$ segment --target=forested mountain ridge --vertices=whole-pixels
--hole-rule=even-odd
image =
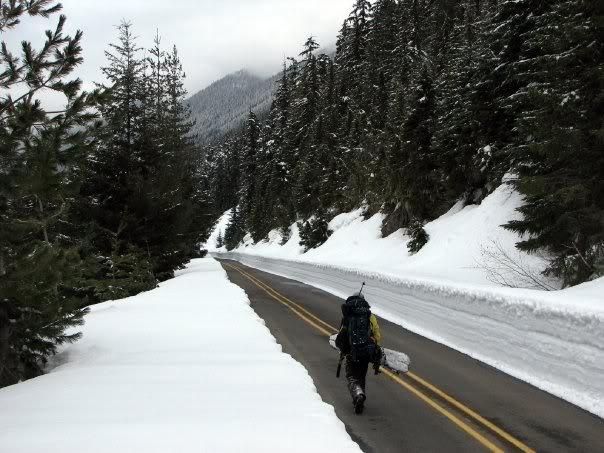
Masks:
[[[261,115],[268,113],[274,91],[276,87],[276,77],[266,79],[252,74],[246,70],[241,70],[230,74],[215,82],[187,99],[187,104],[191,110],[192,119],[196,122],[192,130],[197,136],[197,141],[201,144],[211,143],[218,140],[231,131],[241,129],[245,124],[250,109]]]
[[[356,0],[340,31],[335,58],[315,52],[319,46],[311,36],[298,57],[290,60],[280,76],[268,120],[262,123],[250,112],[245,132],[207,149],[206,171],[217,214],[234,207],[231,224],[224,237],[229,248],[237,246],[247,232],[257,241],[263,240],[271,229],[280,228],[285,234],[293,221],[311,219],[300,223],[302,240],[307,248],[318,245],[328,237],[327,220],[337,214],[364,205],[368,214],[379,211],[387,214],[382,229],[384,236],[403,227],[413,237],[408,249],[414,253],[430,240],[422,225],[444,213],[460,199],[469,204],[479,202],[506,179],[524,196],[523,219],[510,222],[505,227],[524,235],[517,247],[528,252],[540,250],[551,256],[547,273],[570,285],[601,276],[604,271],[604,59],[604,4],[592,1],[480,0],[435,1],[421,0]]]

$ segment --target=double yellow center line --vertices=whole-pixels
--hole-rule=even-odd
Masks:
[[[300,305],[284,296],[268,285],[241,268],[228,263],[223,262],[224,265],[239,272],[271,297],[288,308],[307,323],[328,337],[336,333],[338,329],[324,321]],[[434,393],[475,421],[525,453],[536,453],[536,452],[468,407],[416,374],[408,371],[407,376],[418,384]],[[478,432],[457,416],[439,404],[431,398],[395,374],[386,369],[381,368],[382,373],[426,403],[435,410],[440,413],[461,429],[474,438],[492,452],[497,453],[504,453],[502,449]]]

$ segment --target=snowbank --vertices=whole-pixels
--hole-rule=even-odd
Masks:
[[[538,274],[546,266],[546,261],[540,257],[518,252],[514,246],[520,238],[514,233],[506,230],[500,226],[519,216],[515,209],[522,204],[521,196],[506,185],[502,185],[480,204],[463,207],[456,205],[446,214],[425,226],[431,240],[415,255],[409,255],[407,248],[408,237],[400,230],[385,238],[381,237],[382,214],[377,214],[365,221],[362,216],[362,209],[336,216],[328,225],[333,233],[326,243],[305,253],[299,244],[300,240],[296,224],[292,226],[289,241],[281,247],[281,237],[277,231],[271,232],[268,240],[254,245],[250,237],[236,252],[276,258],[294,259],[312,263],[322,263],[387,274],[425,279],[434,279],[440,282],[463,282],[491,287],[495,285],[489,278],[484,266],[492,264],[485,251],[500,249]],[[518,286],[523,286],[513,275],[506,275],[507,279]],[[214,242],[208,240],[208,250],[214,251],[211,246]],[[550,286],[556,286],[558,282],[546,281]],[[224,222],[224,215],[220,222]]]
[[[367,282],[367,293],[376,313],[408,329],[460,351],[603,417],[604,409],[604,278],[567,290],[551,292],[500,287],[491,282],[480,263],[486,247],[496,243],[506,252],[538,271],[544,267],[544,259],[515,252],[516,235],[500,227],[518,214],[514,211],[521,203],[520,196],[504,184],[478,206],[454,207],[450,212],[425,226],[431,240],[418,254],[410,256],[406,248],[407,237],[400,231],[382,239],[380,234],[381,214],[364,221],[360,210],[338,216],[329,223],[334,232],[325,244],[304,254],[298,244],[299,238],[294,228],[289,242],[280,247],[280,238],[273,232],[268,241],[254,245],[248,242],[233,253],[221,256],[235,258],[245,264],[307,283],[343,297],[357,290],[362,280]]]
[[[284,353],[249,304],[245,293],[227,280],[225,273],[215,260],[194,260],[177,278],[163,283],[160,288],[131,298],[95,306],[87,317],[81,341],[64,349],[54,360],[54,368],[49,374],[0,390],[0,450],[13,453],[46,451],[66,453],[71,452],[264,452],[281,451],[296,452],[319,451],[360,452],[330,406],[322,402],[305,368]]]
[[[361,281],[367,282],[364,291],[375,313],[412,331],[464,353],[577,405],[604,418],[604,307],[598,309],[595,299],[580,310],[575,309],[579,303],[571,301],[564,291],[554,295],[532,290],[489,290],[483,288],[398,277],[330,265],[255,256],[249,254],[231,253],[220,256],[237,260],[247,265],[309,284],[344,298],[358,290]]]
[[[210,252],[225,251],[227,250],[223,247],[218,247],[217,241],[219,236],[222,236],[223,240],[227,228],[230,222],[231,216],[231,210],[228,210],[219,218],[216,224],[213,228],[204,247],[206,249]]]

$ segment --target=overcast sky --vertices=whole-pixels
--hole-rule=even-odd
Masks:
[[[104,53],[110,42],[118,42],[115,27],[123,19],[131,21],[140,47],[150,47],[157,28],[167,51],[176,44],[187,76],[186,85],[190,95],[228,73],[244,68],[265,76],[271,75],[279,70],[285,56],[297,56],[308,35],[314,35],[321,46],[333,45],[342,23],[352,8],[353,0],[85,0],[62,0],[63,12],[67,17],[67,30],[73,35],[76,29],[84,30],[83,47],[85,60],[75,74],[87,82],[103,80],[99,68],[106,63]],[[43,30],[54,27],[59,16],[54,16],[49,19],[24,18],[21,24],[1,36],[16,53],[18,40],[28,39],[39,45],[43,39]]]

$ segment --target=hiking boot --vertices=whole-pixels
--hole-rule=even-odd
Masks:
[[[360,414],[363,412],[364,406],[364,402],[366,398],[366,397],[363,393],[359,393],[361,394],[356,395],[353,401],[354,409],[356,414]]]

